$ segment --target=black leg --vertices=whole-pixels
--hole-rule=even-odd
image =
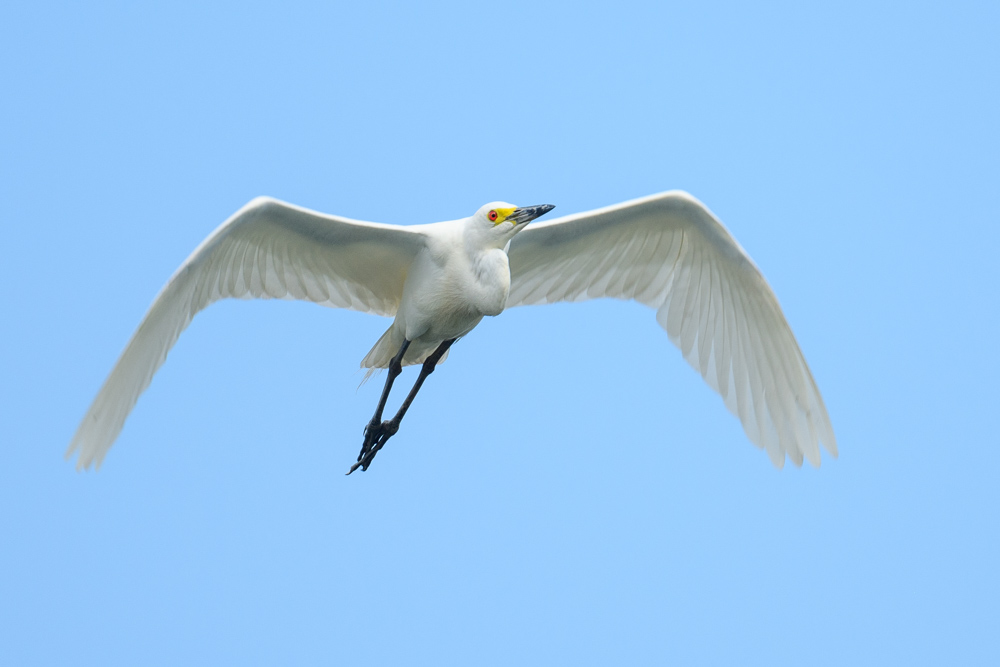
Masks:
[[[377,407],[373,417],[366,426],[364,432],[365,440],[356,461],[360,461],[369,451],[380,434],[383,411],[395,379],[402,371],[402,361],[406,351],[410,345],[410,341],[405,339],[399,351],[390,361],[386,381]]]
[[[437,349],[423,362],[420,373],[411,390],[405,399],[394,417],[390,420],[381,422],[376,428],[372,428],[372,422],[366,429],[366,440],[367,450],[363,450],[356,463],[350,469],[347,474],[352,474],[359,466],[365,472],[377,453],[384,445],[390,437],[397,432],[402,419],[425,380],[434,370],[439,360],[457,339],[451,339],[441,343]],[[368,445],[367,434],[369,430],[377,433],[373,443]],[[376,413],[379,417],[384,404],[384,399],[380,405],[380,410]]]

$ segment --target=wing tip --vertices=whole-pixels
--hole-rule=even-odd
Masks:
[[[811,447],[803,449],[797,442],[795,445],[798,449],[793,453],[792,451],[784,452],[793,463],[798,467],[802,467],[803,460],[808,461],[811,466],[818,469],[822,467],[822,455],[817,444],[821,443],[826,450],[829,458],[836,460],[839,455],[835,440],[828,441],[820,438],[818,443],[814,440]],[[776,467],[780,469],[783,467],[776,463]]]
[[[71,461],[76,456],[76,461],[74,466],[76,471],[80,472],[88,470],[93,462],[94,456],[87,456],[81,448],[79,448],[78,444],[75,440],[70,445],[64,454],[64,460]],[[100,468],[100,462],[98,461],[95,466],[95,470]]]
[[[93,465],[94,471],[99,470],[106,454],[111,446],[101,447],[88,446],[86,433],[83,432],[83,423],[80,430],[73,438],[63,455],[64,460],[71,461],[76,456],[75,469],[79,472],[89,470]]]
[[[824,448],[826,449],[831,458],[835,459],[839,458],[839,451],[835,440],[828,441],[823,441]]]

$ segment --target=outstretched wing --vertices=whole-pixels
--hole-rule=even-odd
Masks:
[[[406,274],[414,257],[425,245],[423,233],[403,227],[363,222],[322,214],[267,198],[256,198],[227,220],[192,253],[159,293],[83,419],[67,451],[67,457],[78,451],[77,469],[100,464],[136,402],[182,332],[198,312],[214,302],[227,297],[296,299],[384,315],[394,315],[401,298]]]
[[[530,225],[512,240],[508,251],[512,282],[507,306],[583,300],[602,297],[634,299],[657,310],[657,320],[686,359],[723,398],[728,409],[739,418],[749,439],[767,452],[776,467],[783,466],[786,454],[799,466],[805,456],[813,465],[820,465],[819,442],[836,457],[836,441],[822,397],[775,296],[757,267],[718,219],[697,200],[684,192],[672,191],[606,208]]]

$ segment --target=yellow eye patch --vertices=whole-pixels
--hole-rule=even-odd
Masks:
[[[491,210],[489,217],[494,223],[494,226],[498,225],[505,221],[517,208],[511,207],[513,208],[499,208]],[[491,214],[496,213],[496,218]]]

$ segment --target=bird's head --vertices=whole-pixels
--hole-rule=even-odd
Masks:
[[[517,207],[511,204],[497,201],[484,205],[469,219],[471,228],[477,238],[485,245],[503,248],[517,232],[524,228],[531,221],[552,210],[555,206],[550,204],[524,207]]]

